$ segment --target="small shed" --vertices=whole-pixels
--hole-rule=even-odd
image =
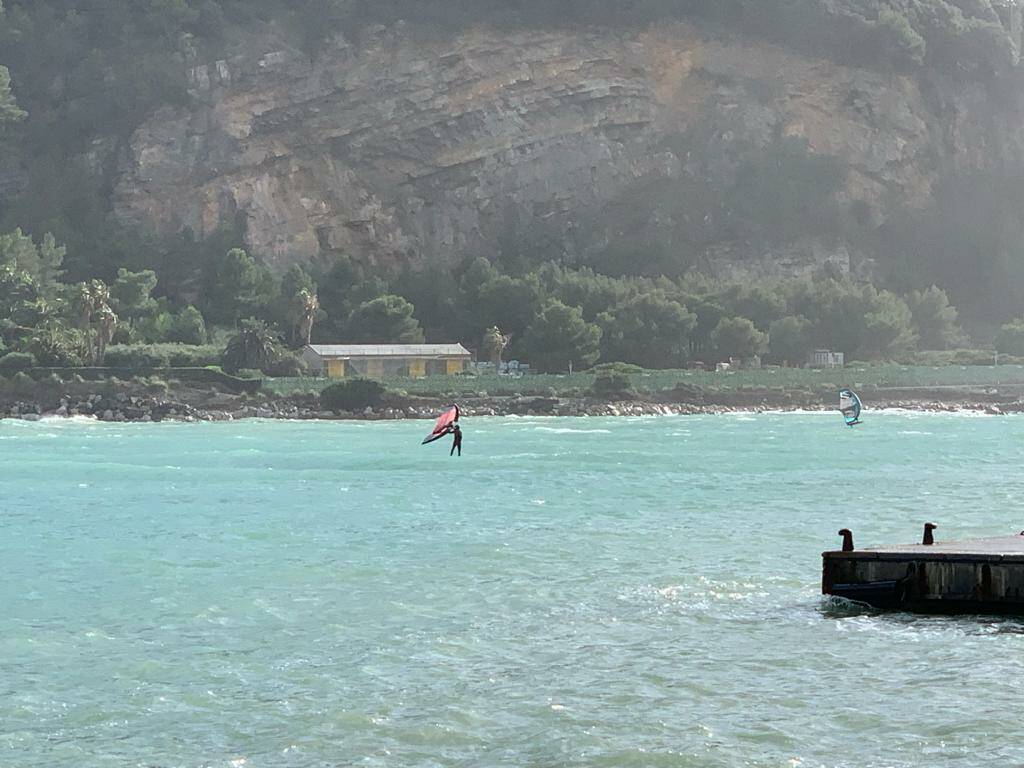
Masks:
[[[733,370],[758,370],[762,368],[762,360],[760,355],[754,355],[750,357],[742,358],[730,357],[728,361],[729,368]]]
[[[808,356],[808,367],[815,368],[829,368],[844,367],[845,362],[844,353],[838,352],[833,352],[827,349],[814,349]]]
[[[303,359],[317,374],[333,378],[357,377],[380,378],[387,376],[416,378],[433,375],[453,375],[464,372],[471,359],[471,354],[460,344],[394,344],[390,345],[308,345],[302,352]]]

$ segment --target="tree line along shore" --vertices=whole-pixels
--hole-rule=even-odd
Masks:
[[[621,363],[656,370],[756,357],[783,366],[801,365],[814,348],[842,351],[848,361],[966,364],[996,362],[995,355],[1024,356],[1024,319],[1006,322],[983,348],[974,350],[945,291],[935,286],[900,294],[827,271],[806,279],[782,281],[718,281],[690,272],[678,278],[613,276],[552,263],[510,273],[479,257],[452,268],[430,267],[416,271],[374,270],[342,257],[318,268],[293,265],[280,276],[237,247],[211,256],[187,294],[181,285],[165,285],[156,271],[119,268],[112,280],[67,281],[63,264],[67,250],[48,234],[38,242],[18,230],[0,237],[0,377],[35,368],[105,367],[136,370],[218,366],[230,374],[252,370],[273,377],[300,377],[307,371],[297,351],[309,343],[408,343],[460,341],[485,361],[516,357],[544,374],[587,369],[597,364]]]
[[[217,421],[244,418],[329,419],[431,419],[451,403],[458,402],[466,416],[631,416],[720,413],[734,411],[835,410],[838,388],[856,386],[869,409],[898,408],[935,411],[966,410],[996,414],[1024,411],[1024,366],[956,366],[936,367],[887,365],[822,371],[775,369],[718,374],[689,371],[649,371],[614,365],[573,375],[431,377],[423,380],[391,379],[383,382],[359,379],[327,384],[321,379],[280,378],[259,380],[203,377],[203,381],[184,381],[157,375],[87,380],[80,375],[62,376],[52,371],[34,378],[25,371],[0,382],[0,418],[89,417],[111,422],[183,420]],[[176,369],[183,373],[207,369]]]

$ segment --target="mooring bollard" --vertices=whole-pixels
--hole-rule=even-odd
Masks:
[[[934,544],[933,530],[939,527],[935,524],[930,522],[925,524],[922,545],[930,546]]]
[[[842,552],[850,552],[854,551],[854,545],[852,532],[848,529],[845,528],[838,531],[838,535],[843,536]]]

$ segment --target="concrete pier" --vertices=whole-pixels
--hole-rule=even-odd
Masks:
[[[865,603],[878,608],[930,613],[1024,614],[1024,532],[1018,535],[951,542],[855,549],[850,532],[843,528],[844,550],[823,552],[822,593]],[[923,541],[932,541],[933,524],[925,527]]]

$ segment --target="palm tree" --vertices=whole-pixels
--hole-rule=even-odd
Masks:
[[[223,356],[223,368],[229,372],[235,372],[243,368],[262,369],[276,360],[279,354],[279,338],[264,322],[254,319],[241,321],[239,332],[229,340]]]
[[[511,336],[502,334],[501,330],[496,325],[486,331],[483,341],[483,346],[496,370],[500,371],[503,352],[508,346],[511,340]]]
[[[313,327],[320,307],[318,296],[307,289],[303,289],[298,293],[297,298],[301,312],[298,329],[299,333],[299,338],[308,346],[311,342],[311,338]]]
[[[102,366],[104,362],[106,349],[107,345],[112,341],[118,322],[118,317],[110,306],[102,306],[99,311],[97,317],[96,342],[96,364]]]
[[[79,285],[75,299],[79,312],[79,324],[88,337],[89,361],[91,365],[102,365],[106,348],[112,338],[118,322],[117,316],[110,304],[111,297],[109,287],[100,280],[94,280]]]
[[[74,301],[79,313],[79,327],[88,333],[92,328],[93,301],[90,283],[82,283],[77,286],[74,296]]]

